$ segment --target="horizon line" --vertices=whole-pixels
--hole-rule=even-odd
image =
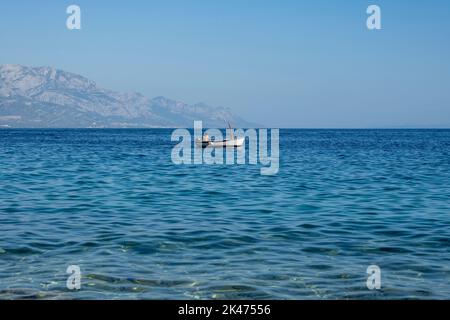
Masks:
[[[234,129],[272,129],[295,130],[450,130],[450,126],[446,127],[310,127],[280,127],[274,126],[272,127],[262,126],[260,127],[255,127],[233,128]],[[194,127],[8,127],[0,125],[0,130],[151,130],[156,129],[163,130],[174,129],[194,129]],[[204,129],[229,129],[225,127],[213,127],[209,128],[205,127]]]

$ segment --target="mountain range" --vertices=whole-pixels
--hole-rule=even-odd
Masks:
[[[100,87],[93,81],[79,75],[49,67],[30,67],[19,65],[5,64],[0,66],[0,127],[23,128],[142,128],[163,127],[167,128],[186,127],[192,127],[195,120],[202,120],[204,127],[224,128],[229,121],[234,127],[246,128],[259,126],[245,120],[234,114],[229,108],[215,107],[202,103],[192,105],[162,97],[150,98],[138,93],[123,93],[105,89]]]

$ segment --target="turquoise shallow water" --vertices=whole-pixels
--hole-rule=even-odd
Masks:
[[[275,176],[261,176],[259,167],[254,165],[216,166],[176,166],[171,163],[170,130],[0,130],[0,299],[21,298],[66,299],[247,299],[403,299],[407,298],[450,299],[450,130],[280,130],[280,173]],[[66,267],[73,264],[81,266],[83,287],[77,292],[66,289]],[[367,290],[365,269],[372,264],[378,265],[382,272],[382,288],[378,291]]]

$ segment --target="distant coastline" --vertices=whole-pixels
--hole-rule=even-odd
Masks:
[[[228,121],[236,127],[262,127],[258,124],[250,122],[233,113],[230,108],[220,107],[213,107],[201,102],[192,105],[160,96],[150,99],[138,93],[123,93],[101,88],[93,81],[79,75],[49,67],[28,67],[20,65],[5,64],[0,66],[0,127],[31,128],[152,128],[187,127],[192,126],[194,120],[200,120],[209,127],[225,127]]]

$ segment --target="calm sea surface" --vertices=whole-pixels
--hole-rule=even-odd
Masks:
[[[0,130],[0,299],[20,298],[63,299],[239,299],[244,298],[267,299],[402,299],[406,298],[439,299],[450,298],[450,130],[280,130],[280,172],[275,176],[262,176],[258,165],[209,166],[205,165],[173,165],[171,160],[170,130],[12,130]],[[71,291],[66,288],[66,270],[69,265],[79,265],[82,273],[81,291]],[[366,268],[373,263],[381,268],[381,290],[370,291],[366,286]]]

